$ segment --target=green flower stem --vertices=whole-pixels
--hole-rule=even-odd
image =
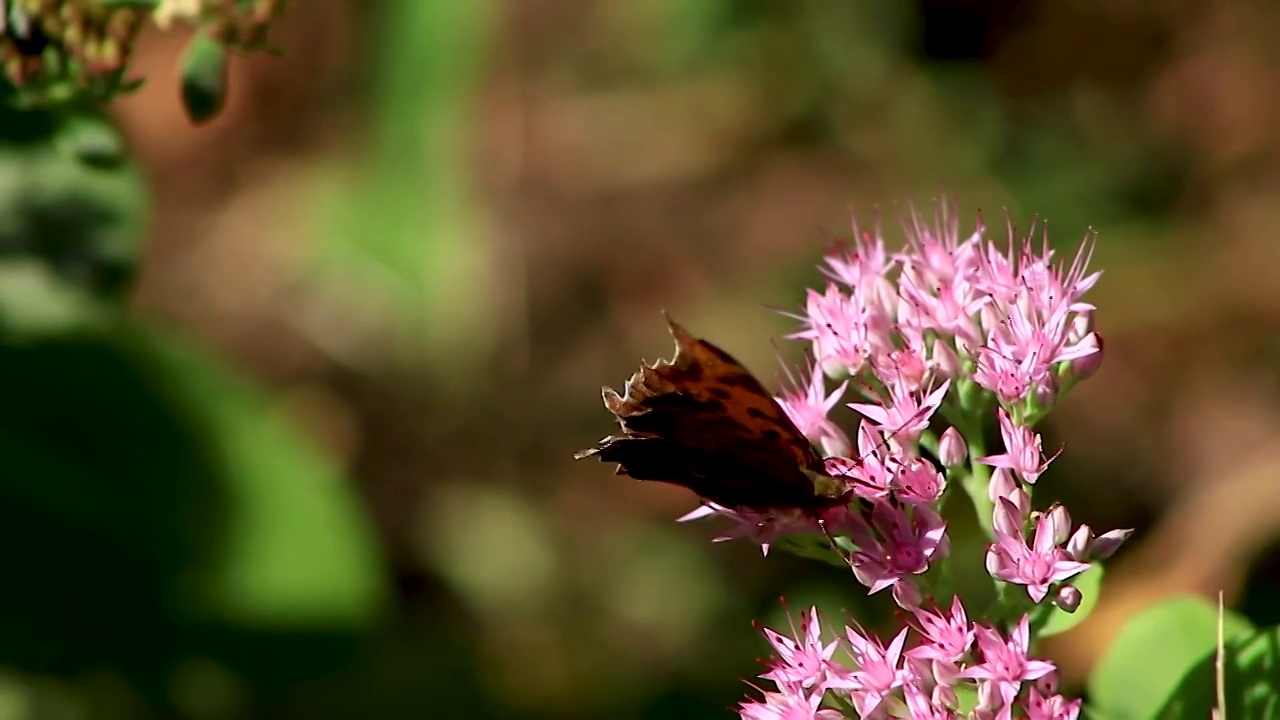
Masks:
[[[988,488],[990,481],[990,472],[986,465],[972,461],[972,456],[976,455],[980,457],[986,454],[981,442],[970,442],[968,447],[971,458],[969,462],[970,472],[965,475],[962,481],[962,485],[968,494],[974,506],[978,522],[988,538],[994,540],[994,531],[993,522],[994,504],[988,496]]]
[[[977,460],[987,455],[981,425],[968,416],[957,412],[951,422],[961,432],[967,444],[968,456],[966,463],[967,472],[959,473],[962,486],[973,503],[979,525],[989,539],[994,539],[993,517],[994,505],[988,494],[988,487],[990,480],[990,469]]]

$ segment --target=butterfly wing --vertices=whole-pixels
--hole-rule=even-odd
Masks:
[[[617,473],[684,486],[707,500],[728,507],[743,507],[757,510],[782,507],[808,507],[830,503],[832,498],[815,494],[814,477],[824,475],[824,461],[759,381],[729,354],[692,334],[668,318],[677,349],[674,358],[643,367],[627,382],[624,396],[606,387],[603,392],[605,405],[619,420],[623,434],[604,438],[597,446],[574,457],[596,456],[603,461],[619,463]]]

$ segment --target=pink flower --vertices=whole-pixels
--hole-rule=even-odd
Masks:
[[[1044,459],[1040,436],[1028,427],[1016,424],[1004,409],[1000,407],[998,414],[1000,431],[1005,450],[1003,454],[981,457],[978,461],[996,468],[1006,468],[1014,472],[1024,481],[1033,485],[1054,458]]]
[[[1053,583],[1064,581],[1088,568],[1089,564],[1073,560],[1065,549],[1056,546],[1067,538],[1062,526],[1063,512],[1050,512],[1037,518],[1033,543],[1028,547],[1021,532],[1018,509],[1009,501],[1002,498],[997,503],[995,522],[996,542],[989,547],[986,559],[987,570],[993,577],[1008,582],[1025,585],[1031,599],[1038,603],[1044,598]]]
[[[974,639],[974,634],[967,619],[965,611],[958,597],[953,597],[950,613],[932,612],[916,608],[913,613],[919,625],[919,630],[926,640],[923,644],[908,651],[907,655],[912,658],[955,664],[960,662],[967,654]]]
[[[1065,549],[1073,559],[1083,562],[1094,560],[1104,560],[1110,557],[1133,533],[1133,529],[1118,529],[1109,531],[1100,536],[1095,537],[1089,525],[1083,524],[1070,536]]]
[[[902,268],[899,280],[899,291],[903,300],[902,323],[978,342],[979,330],[974,318],[991,297],[972,281],[977,275],[977,250],[984,231],[980,223],[969,237],[961,242],[958,223],[946,203],[938,203],[934,226],[928,228],[913,209],[907,226],[908,250],[899,254],[898,261]]]
[[[775,659],[769,671],[759,677],[774,682],[779,688],[796,687],[808,690],[813,689],[824,690],[831,671],[836,668],[831,661],[839,642],[833,641],[824,645],[821,638],[821,628],[816,606],[805,614],[799,634],[793,631],[799,639],[793,639],[766,628],[762,631],[774,650]]]
[[[912,684],[906,684],[903,688],[904,697],[911,720],[954,720],[960,717],[957,714],[932,698],[921,689]]]
[[[887,498],[891,491],[894,478],[890,455],[890,449],[881,436],[870,423],[865,420],[859,424],[858,437],[858,449],[859,457],[857,461],[845,458],[828,459],[825,471],[834,476],[844,475],[852,480],[854,493],[860,497],[870,500],[877,500]]]
[[[891,434],[905,444],[914,444],[919,435],[928,427],[930,419],[940,405],[950,385],[950,380],[945,381],[937,388],[921,399],[903,384],[891,378],[882,378],[887,383],[889,396],[883,405],[864,403],[850,403],[849,407],[860,413],[875,423],[880,431]]]
[[[946,554],[949,547],[946,538],[946,525],[940,516],[925,507],[900,508],[888,502],[876,502],[871,512],[871,525],[851,533],[851,538],[857,548],[850,558],[855,574],[872,594],[893,586],[909,576],[926,572],[933,557]]]
[[[1033,252],[1029,242],[1023,242],[1018,259],[1003,257],[990,246],[978,262],[983,287],[993,300],[980,310],[987,333],[986,343],[978,352],[978,369],[973,378],[1008,404],[1016,402],[1032,391],[1043,401],[1053,399],[1053,368],[1060,363],[1074,363],[1099,351],[1098,337],[1090,331],[1083,332],[1079,317],[1091,313],[1093,307],[1079,301],[1080,297],[1096,282],[1098,274],[1084,275],[1092,243],[1087,240],[1066,272],[1050,263],[1054,253],[1046,246],[1040,255]],[[1096,370],[1096,364],[1081,369]]]
[[[946,487],[946,482],[942,474],[937,471],[931,463],[919,458],[912,458],[900,464],[894,477],[894,496],[904,503],[915,505],[933,505],[939,501]]]
[[[978,351],[976,372],[972,375],[975,382],[996,394],[997,398],[1006,403],[1016,403],[1026,396],[1030,388],[1035,371],[1034,358],[1025,358],[1020,362],[992,347],[984,347]]]
[[[846,435],[828,416],[832,408],[837,404],[847,388],[848,380],[842,383],[830,394],[826,393],[824,376],[815,365],[802,372],[800,382],[792,378],[792,386],[776,399],[786,414],[806,438],[822,447],[827,457],[848,455],[851,443]]]
[[[712,516],[723,516],[733,521],[733,526],[726,532],[713,538],[712,542],[723,542],[740,538],[748,538],[760,544],[763,554],[767,556],[771,545],[778,537],[789,535],[820,533],[821,529],[810,516],[800,512],[782,512],[762,513],[744,509],[730,509],[707,501],[699,507],[677,519],[677,522],[686,522]],[[841,513],[850,513],[847,507],[838,506],[831,509],[830,522],[837,522]]]
[[[811,340],[816,362],[829,375],[835,376],[841,374],[856,375],[861,369],[872,351],[887,344],[867,308],[860,307],[853,299],[843,293],[833,284],[829,284],[823,294],[811,289],[807,291],[805,313],[798,317],[805,325],[789,338]]]
[[[1081,707],[1081,699],[1068,700],[1061,695],[1051,694],[1042,694],[1038,688],[1033,686],[1029,691],[1026,703],[1027,720],[1074,720],[1078,718]]]
[[[874,374],[880,378],[893,378],[906,393],[916,393],[929,378],[930,364],[926,359],[922,345],[911,344],[912,338],[904,336],[903,341],[910,344],[906,347],[872,355],[870,361]]]
[[[783,692],[765,692],[763,702],[751,700],[742,702],[739,707],[739,715],[742,720],[842,720],[844,715],[837,710],[829,708],[821,708],[822,693],[814,693],[781,691]]]
[[[1028,659],[1029,639],[1029,625],[1028,616],[1024,615],[1018,624],[1009,634],[1007,641],[994,629],[980,625],[975,626],[976,639],[983,662],[964,670],[961,676],[989,682],[1007,707],[1017,695],[1024,681],[1035,680],[1055,671],[1054,665],[1046,661]]]
[[[846,628],[846,633],[857,668],[831,683],[831,688],[849,690],[852,701],[860,717],[870,717],[887,697],[903,684],[905,674],[899,667],[908,629],[904,627],[885,648],[877,639],[865,636],[853,628]]]
[[[897,261],[888,257],[883,240],[878,230],[874,233],[859,231],[855,218],[851,218],[853,225],[853,243],[835,243],[829,249],[825,257],[826,267],[822,270],[827,276],[843,284],[854,294],[887,308],[889,299],[896,296],[888,279]]]

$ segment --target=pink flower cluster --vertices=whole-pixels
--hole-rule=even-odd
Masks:
[[[1093,307],[1081,300],[1100,274],[1087,272],[1088,241],[1067,267],[1055,262],[1046,242],[1038,252],[1027,238],[1002,252],[984,238],[982,222],[965,238],[947,207],[941,204],[931,226],[913,213],[906,225],[907,243],[902,252],[888,253],[881,235],[856,232],[853,246],[834,249],[825,260],[826,288],[809,292],[797,337],[812,344],[813,362],[776,399],[800,431],[825,453],[827,475],[846,480],[855,501],[817,513],[800,509],[760,512],[706,505],[681,519],[719,515],[735,520],[735,526],[717,540],[748,536],[767,551],[772,543],[821,537],[842,556],[871,594],[887,589],[910,616],[909,624],[886,644],[856,628],[845,628],[842,639],[824,641],[816,610],[807,613],[796,638],[764,630],[776,654],[762,678],[775,686],[739,707],[742,719],[779,720],[900,717],[1058,720],[1077,718],[1081,702],[1059,696],[1054,665],[1028,657],[1032,625],[1025,601],[1001,592],[1004,614],[1022,618],[1005,633],[995,627],[969,621],[958,597],[948,611],[924,609],[952,592],[925,574],[938,562],[952,562],[942,506],[947,493],[960,486],[973,500],[991,540],[984,557],[986,570],[996,581],[1024,586],[1030,603],[1051,602],[1072,613],[1083,599],[1071,579],[1114,552],[1131,531],[1112,531],[1096,537],[1089,525],[1074,526],[1064,506],[1034,511],[1030,493],[1057,454],[1047,457],[1034,426],[1073,383],[1094,373],[1101,361],[1102,342],[1092,327]],[[852,440],[830,415],[852,389],[862,396],[844,404],[863,417]],[[993,414],[998,422],[1003,451],[987,453],[981,431]]]
[[[1055,263],[1047,244],[1037,253],[1028,239],[1002,252],[985,239],[982,223],[964,239],[945,205],[940,205],[934,224],[927,227],[914,212],[906,226],[908,241],[903,250],[890,255],[880,234],[859,233],[853,246],[832,250],[823,268],[830,280],[823,292],[809,291],[801,330],[792,337],[810,341],[815,359],[776,399],[798,428],[827,455],[827,474],[845,479],[863,504],[830,509],[820,516],[798,512],[759,513],[705,505],[681,520],[720,514],[735,520],[735,527],[719,539],[750,537],[767,549],[779,536],[818,533],[843,536],[853,544],[846,560],[872,594],[888,588],[902,607],[918,606],[922,596],[915,579],[949,551],[945,522],[939,511],[951,476],[969,478],[995,470],[987,489],[994,540],[987,555],[987,570],[997,579],[1026,586],[1035,603],[1101,556],[1086,526],[1073,533],[1065,509],[1033,515],[1028,491],[1049,465],[1032,423],[1052,406],[1066,385],[1094,372],[1101,358],[1101,342],[1092,328],[1093,307],[1080,299],[1100,275],[1086,273],[1089,245],[1086,241],[1068,268]],[[1005,452],[970,458],[967,440],[954,425],[934,436],[930,428],[936,416],[976,434],[995,408]],[[861,391],[863,401],[846,404],[863,417],[854,443],[830,415],[852,386]],[[1126,535],[1110,533],[1098,545],[1110,552]],[[1069,586],[1053,598],[1067,608],[1074,597]],[[921,455],[922,444],[934,454],[946,474]],[[836,377],[839,384],[829,392],[827,378]]]
[[[894,428],[915,416],[912,400],[922,388],[940,387],[948,381],[971,380],[995,395],[1003,403],[1011,406],[1026,402],[1051,405],[1062,377],[1082,377],[1096,369],[1101,343],[1092,328],[1093,307],[1080,299],[1096,282],[1100,273],[1085,274],[1092,243],[1084,243],[1069,267],[1054,265],[1054,252],[1046,244],[1036,253],[1029,238],[1003,252],[985,239],[982,222],[964,239],[946,204],[939,204],[934,224],[928,227],[914,211],[905,226],[908,240],[905,250],[889,255],[881,235],[856,231],[852,247],[835,248],[827,257],[824,271],[830,280],[823,291],[809,290],[801,330],[791,337],[811,341],[817,366],[831,377],[863,377],[883,390],[877,421]],[[815,412],[820,405],[807,402],[800,414]]]
[[[993,528],[995,540],[989,547],[986,557],[986,569],[996,579],[1025,586],[1032,602],[1040,603],[1055,584],[1061,583],[1088,569],[1090,561],[1108,558],[1133,531],[1129,530],[1112,530],[1096,538],[1088,525],[1081,525],[1073,531],[1070,516],[1064,506],[1056,505],[1045,512],[1032,512],[1028,486],[1033,485],[1049,463],[1043,457],[1040,436],[1027,427],[1016,424],[1010,414],[1001,409],[997,412],[1005,450],[1003,454],[981,457],[978,461],[995,469],[988,486],[988,497],[994,503]],[[1053,601],[1072,612],[1079,601],[1078,590],[1064,585]]]
[[[775,685],[773,690],[761,690],[763,697],[742,702],[738,711],[743,720],[837,720],[848,717],[869,718],[909,717],[920,720],[942,720],[964,718],[1000,720],[1017,716],[1035,720],[1076,720],[1081,702],[1057,695],[1056,669],[1051,662],[1030,658],[1028,620],[1025,615],[1007,636],[987,625],[970,623],[957,598],[949,611],[914,609],[914,626],[902,629],[887,645],[856,628],[846,626],[843,638],[825,642],[816,607],[803,616],[800,632],[790,637],[765,628],[764,633],[774,652],[767,671],[758,677]]]

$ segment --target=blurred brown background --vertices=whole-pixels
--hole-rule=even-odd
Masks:
[[[284,57],[254,56],[234,63],[230,107],[208,127],[189,127],[170,79],[182,34],[146,36],[135,64],[152,81],[115,110],[154,190],[154,212],[136,312],[191,336],[252,377],[356,482],[395,582],[382,636],[322,679],[227,710],[326,715],[356,708],[393,717],[440,716],[693,717],[722,712],[740,696],[764,648],[749,621],[778,621],[780,594],[793,606],[815,601],[885,618],[888,608],[851,599],[862,590],[837,570],[780,554],[763,560],[748,543],[709,544],[714,527],[671,522],[694,504],[683,492],[612,478],[607,467],[569,459],[611,428],[597,391],[671,349],[658,311],[664,308],[771,379],[778,368],[771,343],[791,328],[771,307],[796,307],[829,238],[848,234],[850,208],[866,223],[881,204],[890,242],[899,242],[891,205],[949,194],[968,224],[979,207],[999,238],[1005,209],[1021,229],[1038,213],[1058,247],[1070,252],[1090,226],[1100,233],[1093,266],[1106,271],[1093,295],[1107,360],[1047,422],[1048,444],[1067,448],[1042,486],[1095,528],[1140,528],[1116,564],[1096,615],[1048,649],[1072,680],[1080,680],[1130,611],[1163,595],[1187,590],[1226,597],[1260,623],[1278,621],[1275,535],[1280,522],[1277,378],[1280,269],[1280,10],[1267,3],[944,0],[780,3],[757,0],[602,2],[559,0],[358,3],[314,0],[292,5],[272,33]]]

